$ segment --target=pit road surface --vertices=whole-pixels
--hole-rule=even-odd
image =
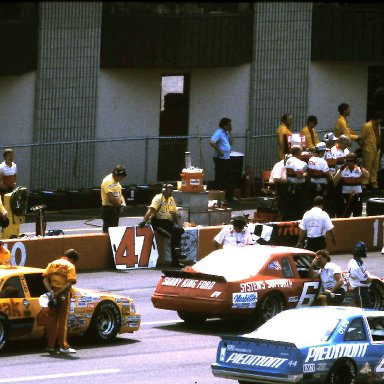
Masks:
[[[221,334],[241,334],[244,330],[240,325],[216,320],[207,321],[203,326],[191,328],[184,325],[175,312],[155,309],[152,305],[150,298],[161,275],[161,270],[155,269],[143,270],[94,272],[90,273],[79,273],[77,287],[105,290],[130,295],[135,301],[137,310],[142,314],[142,325],[137,333],[120,335],[114,343],[105,345],[95,344],[78,339],[72,339],[71,346],[77,349],[77,354],[68,356],[59,354],[51,356],[44,351],[45,342],[33,341],[12,343],[7,350],[1,353],[0,383],[108,384],[213,384],[236,383],[232,381],[213,377],[210,366],[215,360],[216,348]],[[379,276],[384,276],[384,256],[379,252],[369,253],[365,263],[369,271]],[[345,270],[351,255],[335,255],[331,258]]]

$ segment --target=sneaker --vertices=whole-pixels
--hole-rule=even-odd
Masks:
[[[60,353],[71,354],[76,353],[76,350],[72,348],[69,348],[65,349],[60,347]]]

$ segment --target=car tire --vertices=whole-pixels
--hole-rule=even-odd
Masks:
[[[92,317],[90,326],[89,333],[93,340],[95,339],[101,342],[110,342],[114,340],[121,327],[121,317],[120,312],[118,308],[113,302],[109,301],[104,301],[97,306],[95,311]]]
[[[267,294],[256,308],[257,318],[257,323],[261,325],[285,309],[283,301],[281,297],[278,293],[271,293]]]
[[[370,198],[367,200],[366,207],[366,214],[367,216],[384,215],[384,198],[378,198],[374,197],[376,198]]]
[[[330,371],[326,380],[326,384],[354,384],[356,377],[356,368],[352,360],[348,359],[342,359],[335,362]]]
[[[384,310],[384,302],[383,304],[384,298],[384,288],[382,284],[378,282],[372,282],[370,286],[369,291],[371,299],[372,308],[378,310]]]
[[[8,342],[9,330],[9,325],[8,320],[4,315],[0,314],[0,351],[4,349],[6,346]]]
[[[179,317],[186,323],[192,325],[197,325],[201,324],[205,322],[207,318],[207,316],[202,314],[197,313],[193,313],[185,311],[177,311]]]

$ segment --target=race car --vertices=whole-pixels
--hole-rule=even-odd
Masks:
[[[384,311],[366,310],[355,307],[330,307],[319,307],[301,308],[283,311],[252,332],[241,336],[222,337],[217,349],[216,362],[211,365],[213,376],[236,380],[241,384],[250,383],[319,383],[342,384],[384,382]]]
[[[312,305],[321,285],[318,279],[310,279],[308,273],[310,264],[315,256],[313,252],[299,248],[265,245],[253,245],[251,246],[226,248],[214,251],[210,254],[192,266],[185,267],[180,271],[164,270],[155,290],[151,297],[153,305],[157,308],[177,311],[180,318],[187,322],[194,323],[203,321],[209,318],[226,318],[235,315],[241,317],[251,324],[259,325],[285,309]],[[384,283],[378,278],[371,286],[371,292],[375,309],[381,309],[383,304]]]
[[[43,275],[44,269],[27,267],[9,266],[0,266],[0,350],[4,348],[9,341],[14,340],[45,338],[46,334],[45,321],[48,308],[43,308],[39,302],[39,297],[47,292],[43,284]],[[134,302],[131,298],[109,293],[77,288],[73,287],[68,320],[68,336],[80,336],[88,334],[95,340],[102,342],[112,341],[120,333],[131,333],[138,330],[140,326],[141,316],[136,312]]]

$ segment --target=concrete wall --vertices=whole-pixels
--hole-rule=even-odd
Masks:
[[[16,76],[0,76],[0,128],[1,138],[0,142],[1,150],[0,158],[3,162],[2,153],[4,147],[10,146],[16,144],[28,144],[33,142],[34,111],[35,103],[35,92],[36,72],[28,72],[28,73]],[[18,166],[18,184],[29,186],[31,173],[31,150],[27,148],[15,148],[15,161]]]
[[[336,120],[339,115],[337,108],[340,103],[345,102],[349,104],[351,108],[351,114],[348,120],[351,128],[356,131],[360,131],[361,127],[365,121],[366,115],[368,84],[368,63],[323,62],[311,62],[309,78],[308,107],[308,115],[315,114],[319,120],[317,130],[334,130]]]
[[[153,69],[149,70],[143,69],[101,70],[99,78],[96,138],[136,137],[157,136],[159,132],[161,78],[163,74],[181,74],[186,73],[181,71],[177,72]],[[205,69],[194,69],[190,75],[190,89],[189,134],[211,135],[218,126],[220,118],[226,116],[232,118],[234,134],[244,135],[248,125],[248,110],[250,79],[250,64],[237,67]],[[129,170],[125,183],[143,183],[145,152],[145,141],[128,142],[116,142],[104,143],[96,146],[94,184],[98,185],[102,177],[107,173],[118,163],[124,163]],[[150,140],[148,149],[149,153],[148,163],[149,167],[148,182],[155,182],[157,173],[157,161],[158,149],[157,140]],[[213,151],[209,144],[209,139],[203,139],[201,151],[207,179],[213,179]],[[200,166],[200,149],[196,142],[190,150],[193,165]],[[245,148],[243,138],[234,142],[234,150],[244,152]]]

